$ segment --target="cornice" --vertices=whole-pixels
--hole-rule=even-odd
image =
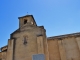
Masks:
[[[68,34],[56,36],[49,37],[47,38],[48,40],[53,39],[53,40],[56,39],[61,40],[67,38],[73,37],[77,38],[75,37],[80,37],[80,32],[76,33]]]

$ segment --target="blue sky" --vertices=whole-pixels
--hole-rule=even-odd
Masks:
[[[10,34],[18,28],[19,22],[18,17],[26,15],[28,11],[28,14],[32,14],[34,17],[36,21],[37,25],[41,26],[42,24],[45,27],[47,36],[53,36],[67,34],[73,33],[80,32],[80,0],[0,0],[0,47],[5,46],[7,44],[9,37],[10,39]]]

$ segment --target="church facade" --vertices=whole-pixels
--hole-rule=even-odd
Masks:
[[[5,46],[1,47],[0,58],[0,60],[32,60],[32,56],[36,54],[44,54],[45,58],[45,60],[80,60],[80,33],[76,33],[63,35],[50,37],[46,37],[46,31],[44,27],[45,26],[37,26],[36,21],[34,19],[33,15],[25,15],[27,16],[23,16],[18,18],[19,20],[19,28],[17,30],[10,34],[10,39],[8,39],[8,44]]]

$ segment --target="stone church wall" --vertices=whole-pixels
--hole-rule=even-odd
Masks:
[[[13,56],[14,44],[14,39],[9,39],[8,42],[8,47],[6,56],[6,60],[13,60]]]
[[[60,55],[59,51],[58,40],[49,39],[51,40],[49,40],[48,38],[47,42],[48,40],[48,46],[49,56],[49,60],[60,60]]]
[[[6,52],[0,52],[0,60],[6,60]]]
[[[80,53],[78,44],[77,43],[77,39],[76,41],[75,37],[69,37],[71,38],[67,38],[63,40],[63,44],[65,49],[67,60],[80,60]]]
[[[0,52],[0,59],[2,59],[2,52]]]
[[[72,37],[68,37],[60,39],[56,38],[50,39],[48,39],[48,45],[49,55],[49,59],[52,60],[80,60],[80,37],[76,37],[74,36]]]
[[[77,42],[79,51],[80,51],[80,37],[76,37],[78,38],[75,38]]]
[[[23,28],[21,28],[19,33],[15,33],[13,36],[14,39],[15,37],[14,42],[14,55],[13,53],[14,57],[13,55],[14,60],[27,60],[25,59],[30,60],[32,60],[32,56],[35,54],[45,54],[46,58],[46,60],[48,60],[48,56],[49,58],[48,53],[47,40],[45,35],[44,37],[45,33],[45,31],[44,33],[45,29],[40,27],[30,26],[28,27],[27,25],[27,29],[25,26],[23,30]],[[24,44],[24,37],[26,37],[26,44]],[[41,35],[42,35],[42,36],[41,37]],[[41,49],[40,50],[40,48],[41,48]]]

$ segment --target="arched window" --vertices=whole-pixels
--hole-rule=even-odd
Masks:
[[[25,46],[27,44],[27,40],[28,40],[27,36],[24,36],[23,43]]]
[[[27,22],[27,19],[24,19],[24,24],[28,23]]]

